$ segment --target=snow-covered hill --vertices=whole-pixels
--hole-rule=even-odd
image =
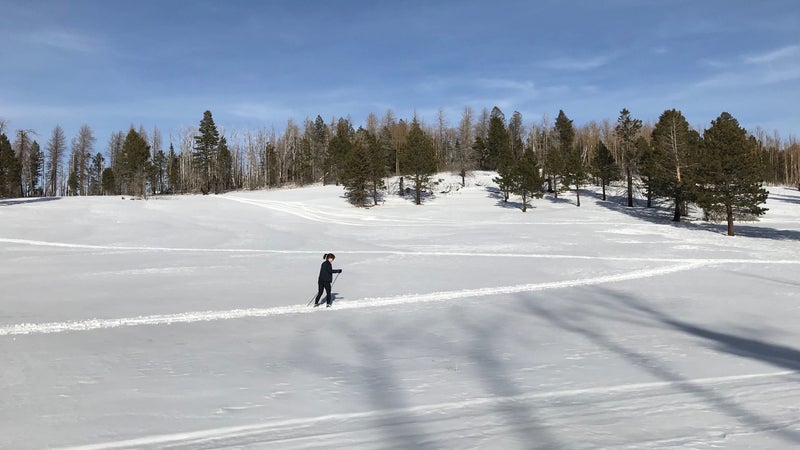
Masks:
[[[387,195],[377,208],[356,208],[345,203],[341,186],[138,199],[115,197],[0,200],[0,355],[0,448],[578,448],[791,448],[800,446],[800,191],[772,186],[767,215],[756,223],[736,224],[737,237],[724,236],[724,226],[695,222],[675,224],[644,208],[625,208],[620,200],[601,201],[592,189],[584,191],[579,209],[572,193],[534,201],[527,214],[520,211],[518,197],[504,205],[488,173],[475,173],[463,188],[448,174],[422,207],[396,195]],[[309,308],[323,253],[336,252],[334,267],[343,269],[333,288],[336,300],[330,310]]]

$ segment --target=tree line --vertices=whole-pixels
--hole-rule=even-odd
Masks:
[[[651,206],[656,199],[672,200],[676,222],[686,215],[690,203],[700,206],[710,220],[727,220],[732,235],[732,220],[762,215],[766,195],[761,183],[800,185],[800,145],[792,138],[787,141],[758,129],[748,134],[730,114],[723,113],[703,132],[693,129],[678,110],[666,110],[654,124],[645,124],[623,108],[615,124],[609,120],[577,126],[560,110],[552,125],[546,115],[537,123],[525,125],[521,114],[515,111],[508,120],[498,107],[475,114],[471,108],[465,108],[458,123],[451,126],[441,109],[434,124],[424,124],[415,116],[410,121],[396,118],[391,109],[381,118],[371,113],[357,130],[348,118],[305,120],[301,127],[290,119],[281,135],[269,130],[219,132],[210,111],[205,111],[198,127],[188,127],[172,137],[165,153],[160,130],[131,129],[113,133],[105,149],[109,159],[95,149],[96,141],[90,126],[84,124],[68,146],[63,130],[57,125],[42,149],[33,130],[16,130],[10,139],[5,133],[6,122],[0,121],[0,198],[69,195],[141,195],[193,193],[218,193],[234,189],[257,189],[322,182],[341,184],[353,205],[374,206],[387,191],[385,180],[390,176],[401,176],[397,192],[403,195],[408,191],[416,203],[421,204],[433,174],[445,170],[461,174],[462,182],[470,170],[497,171],[496,181],[504,201],[519,195],[524,212],[532,199],[548,193],[556,197],[572,192],[579,207],[581,187],[594,182],[604,188],[618,179],[626,186],[627,205],[631,207],[637,194]]]

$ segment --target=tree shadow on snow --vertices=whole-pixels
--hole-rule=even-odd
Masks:
[[[800,205],[800,196],[788,196],[779,194],[769,193],[769,200],[776,200],[788,203],[796,204]]]
[[[0,200],[0,206],[12,206],[21,204],[36,203],[55,201],[59,200],[63,197],[40,197],[36,198],[12,199]]]
[[[492,186],[485,187],[488,197],[496,201],[496,206],[509,209],[513,209],[522,210],[522,201],[514,201],[510,199],[507,201],[504,199],[504,195],[500,189]],[[534,208],[529,202],[528,208]]]
[[[471,339],[469,346],[463,350],[477,372],[479,380],[494,398],[507,400],[493,403],[497,415],[504,418],[504,425],[509,426],[512,432],[517,435],[518,441],[527,445],[531,448],[567,448],[548,429],[543,420],[539,419],[530,401],[520,401],[516,399],[526,393],[514,380],[516,375],[503,361],[502,356],[508,346],[507,341],[518,341],[521,337],[503,333],[504,327],[501,321],[488,321],[484,315],[478,320],[472,320],[458,309],[458,317],[453,319],[468,332]]]
[[[645,222],[685,229],[710,232],[716,234],[727,234],[727,223],[720,223],[689,221],[673,222],[674,206],[668,201],[654,202],[654,206],[648,208],[640,206],[627,207],[627,197],[607,195],[607,201],[597,200],[598,205],[615,212],[621,213]],[[777,229],[760,225],[749,225],[742,222],[734,222],[734,232],[736,236],[777,240],[800,240],[800,231],[794,230]]]
[[[800,371],[800,350],[748,337],[743,337],[682,321],[651,306],[646,306],[629,297],[623,301],[628,307],[647,315],[647,317],[654,319],[658,322],[678,331],[704,339],[714,344],[714,350],[767,363],[781,368]]]
[[[756,429],[771,429],[774,434],[796,446],[800,443],[800,432],[786,429],[755,412],[751,412],[735,401],[721,396],[712,388],[704,386],[682,376],[667,363],[660,361],[656,355],[652,355],[638,349],[627,347],[599,330],[594,330],[587,319],[592,317],[591,311],[571,311],[569,317],[561,315],[532,298],[530,294],[519,294],[522,303],[531,314],[539,317],[566,331],[581,336],[619,356],[637,369],[643,370],[663,381],[670,383],[673,388],[701,399],[715,409]],[[670,328],[709,340],[718,344],[718,349],[727,353],[768,362],[777,366],[795,370],[800,369],[800,352],[794,349],[713,331],[678,321],[640,304],[638,300],[611,290],[599,288],[615,303],[646,314],[646,316]],[[595,285],[591,294],[593,300],[603,295]],[[581,305],[576,300],[572,305]]]

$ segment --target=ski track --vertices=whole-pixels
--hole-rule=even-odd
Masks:
[[[450,291],[376,298],[367,298],[351,301],[338,301],[333,311],[383,307],[423,303],[440,302],[465,298],[512,294],[626,281],[662,275],[693,269],[711,264],[717,261],[708,260],[701,262],[692,262],[660,268],[640,270],[613,275],[563,281]],[[0,336],[34,334],[47,334],[71,331],[88,331],[128,326],[158,325],[228,320],[252,317],[267,317],[314,313],[321,311],[303,304],[278,307],[242,309],[223,311],[202,311],[163,315],[156,315],[111,319],[91,319],[87,320],[45,323],[24,323],[0,327]]]
[[[699,387],[711,388],[764,379],[790,377],[797,375],[798,371],[786,371],[690,379],[677,381],[663,381],[615,385],[522,394],[510,396],[483,397],[459,401],[399,408],[332,414],[322,416],[277,420],[245,425],[232,426],[185,432],[144,436],[137,438],[61,448],[61,450],[95,450],[152,447],[188,447],[209,445],[222,447],[228,441],[244,438],[254,438],[274,444],[307,438],[319,437],[320,432],[314,432],[315,425],[330,423],[350,424],[341,434],[362,432],[358,425],[367,426],[374,421],[401,418],[407,421],[412,416],[423,422],[428,417],[472,409],[491,408],[528,402],[540,402],[555,399],[568,399],[573,397],[604,396],[623,394],[647,393],[665,389],[695,389]]]
[[[336,310],[371,308],[418,303],[439,302],[474,297],[511,294],[625,281],[668,274],[705,266],[730,263],[753,264],[800,264],[800,260],[694,259],[618,257],[577,255],[532,254],[504,253],[399,251],[391,250],[352,250],[348,254],[377,254],[386,255],[497,257],[547,259],[569,259],[677,263],[667,267],[632,271],[614,275],[553,282],[417,294],[337,302]],[[156,315],[111,319],[91,319],[76,321],[13,324],[0,327],[0,336],[34,334],[48,334],[69,331],[87,331],[129,326],[155,325],[237,319],[251,317],[268,317],[310,313],[316,311],[305,305],[290,305],[281,307],[189,312],[166,315]],[[76,244],[20,239],[0,238],[0,243],[80,249],[126,251],[205,252],[295,254],[317,254],[320,250],[278,250],[146,247]]]
[[[715,263],[772,264],[800,264],[800,260],[760,260],[729,258],[716,259],[698,258],[653,258],[550,254],[522,253],[476,252],[450,251],[406,251],[387,249],[383,250],[347,250],[347,254],[364,255],[430,256],[487,257],[523,258],[536,259],[565,259],[619,261],[652,262],[680,263],[687,262],[711,264]],[[0,243],[61,248],[111,251],[158,252],[215,253],[239,253],[301,255],[322,253],[320,249],[304,250],[252,249],[242,248],[201,248],[103,245],[65,243],[57,242],[23,239],[5,238],[0,238]]]

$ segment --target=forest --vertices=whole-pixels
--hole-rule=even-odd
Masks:
[[[800,146],[794,137],[787,139],[760,129],[746,131],[730,114],[723,112],[704,130],[693,129],[679,110],[665,110],[655,123],[644,122],[623,108],[615,122],[607,119],[578,126],[561,110],[552,123],[546,115],[534,123],[524,123],[519,111],[507,118],[497,106],[477,113],[465,107],[458,123],[451,125],[441,109],[434,124],[425,124],[417,117],[399,120],[390,109],[381,117],[371,113],[359,128],[348,118],[306,118],[301,125],[289,119],[280,135],[274,130],[220,130],[210,111],[204,111],[198,127],[189,127],[169,136],[167,148],[159,128],[147,130],[141,127],[113,133],[102,153],[90,126],[85,124],[69,142],[60,126],[56,126],[42,146],[35,130],[6,130],[8,121],[0,120],[0,198],[56,196],[115,195],[145,196],[194,193],[210,194],[242,189],[264,189],[320,183],[343,184],[351,204],[366,207],[378,205],[380,197],[389,194],[384,180],[391,176],[401,176],[400,193],[410,192],[415,204],[421,204],[433,173],[447,171],[465,176],[472,170],[497,171],[495,179],[505,200],[518,195],[524,212],[532,199],[544,196],[574,195],[578,207],[582,188],[590,183],[604,188],[614,181],[625,186],[628,207],[636,197],[645,199],[648,207],[656,200],[667,200],[674,206],[674,221],[681,221],[691,203],[701,208],[707,220],[729,221],[729,234],[733,234],[733,221],[761,216],[767,193],[762,184],[800,186]]]

